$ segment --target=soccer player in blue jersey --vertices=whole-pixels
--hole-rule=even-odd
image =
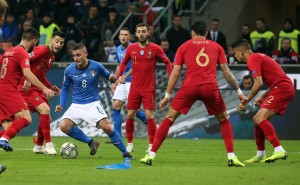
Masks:
[[[73,58],[75,62],[66,68],[60,96],[60,105],[57,105],[55,111],[58,112],[64,110],[70,86],[73,87],[72,104],[64,114],[61,121],[60,126],[61,131],[75,139],[88,144],[90,148],[90,154],[95,155],[100,144],[100,142],[92,139],[82,132],[76,125],[85,121],[99,129],[101,128],[110,138],[111,142],[122,152],[124,159],[125,157],[132,159],[133,157],[128,153],[120,135],[114,128],[100,104],[100,98],[98,90],[99,77],[102,76],[113,83],[116,81],[116,76],[112,74],[100,63],[87,58],[87,49],[85,45],[81,43],[75,45],[72,52]]]
[[[119,134],[121,135],[121,130],[122,120],[121,109],[123,105],[127,100],[130,88],[132,76],[131,78],[131,66],[132,68],[131,61],[130,61],[126,67],[126,69],[123,74],[124,76],[128,76],[125,78],[125,82],[124,84],[120,83],[118,83],[118,79],[115,83],[112,83],[111,88],[112,91],[114,95],[113,96],[113,119],[114,127]],[[120,29],[119,38],[121,44],[116,48],[117,58],[118,63],[115,73],[117,76],[119,72],[119,67],[122,60],[126,52],[127,47],[131,44],[129,41],[130,32],[128,28],[124,27]],[[141,110],[140,110],[136,113],[136,117],[140,119],[143,123],[147,124],[145,112]],[[128,143],[127,148],[128,153],[133,151],[133,143]],[[126,132],[127,134],[127,129]]]

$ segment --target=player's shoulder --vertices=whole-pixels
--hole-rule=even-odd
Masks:
[[[76,63],[74,62],[72,63],[68,66],[66,67],[65,71],[66,73],[72,71],[76,70]]]

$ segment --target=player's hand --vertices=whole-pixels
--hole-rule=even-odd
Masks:
[[[52,90],[54,91],[56,95],[59,95],[60,93],[60,89],[56,86],[52,86],[51,89]]]
[[[263,101],[264,100],[262,96],[261,96],[257,98],[256,98],[254,102],[254,105],[258,106],[262,106],[261,105]]]
[[[22,88],[22,90],[27,91],[29,90],[31,86],[31,82],[30,82],[26,80],[25,79],[24,84]]]
[[[113,74],[112,73],[109,77],[109,81],[112,83],[115,83],[117,79],[117,77]]]
[[[241,103],[237,108],[238,111],[245,111],[247,106],[248,105],[244,105]]]
[[[55,92],[52,90],[47,88],[42,91],[47,95],[47,96],[50,100],[51,99],[55,96]]]
[[[61,112],[63,109],[64,108],[60,105],[57,105],[55,108],[55,112]]]
[[[161,100],[159,104],[159,107],[160,111],[163,111],[165,107],[169,101],[169,98],[165,98]]]
[[[240,102],[243,104],[246,104],[248,101],[247,97],[243,94],[241,95],[239,95]]]
[[[122,76],[120,76],[118,80],[119,80],[120,83],[125,84],[125,78]]]

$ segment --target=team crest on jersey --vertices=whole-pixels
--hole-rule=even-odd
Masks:
[[[141,54],[143,57],[144,53],[144,50],[141,50],[140,52],[140,56]]]
[[[86,73],[83,73],[82,76],[85,77],[86,77]]]
[[[91,69],[90,73],[93,77],[96,76],[96,72],[92,70]]]
[[[30,58],[34,56],[34,52],[30,52],[32,53],[29,53],[29,56]]]

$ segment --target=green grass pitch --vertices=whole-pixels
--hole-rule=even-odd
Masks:
[[[10,141],[15,150],[10,153],[0,150],[0,164],[6,164],[7,170],[0,175],[0,184],[3,185],[57,185],[62,184],[71,185],[75,184],[90,185],[145,185],[149,184],[162,185],[219,185],[235,185],[239,184],[246,185],[300,185],[300,180],[299,176],[300,170],[300,141],[281,141],[289,156],[287,160],[279,160],[274,163],[268,164],[263,163],[259,164],[246,164],[245,168],[227,167],[227,157],[222,139],[209,140],[205,139],[194,140],[182,139],[174,139],[168,138],[159,150],[152,166],[147,166],[140,164],[139,159],[144,157],[148,144],[148,139],[134,139],[134,150],[133,154],[137,159],[131,162],[132,168],[128,170],[105,170],[95,169],[96,166],[116,163],[120,163],[124,160],[120,153],[112,144],[103,144],[109,138],[98,138],[101,142],[100,149],[95,156],[89,156],[89,149],[87,145],[74,140],[68,137],[54,137],[53,142],[56,146],[57,152],[62,144],[69,141],[75,143],[79,148],[79,154],[76,160],[71,160],[62,159],[59,153],[55,156],[32,154],[33,145],[31,137],[18,136]],[[242,162],[255,154],[256,149],[254,140],[235,140],[235,153]],[[266,142],[268,157],[272,154],[273,150],[270,144]]]

